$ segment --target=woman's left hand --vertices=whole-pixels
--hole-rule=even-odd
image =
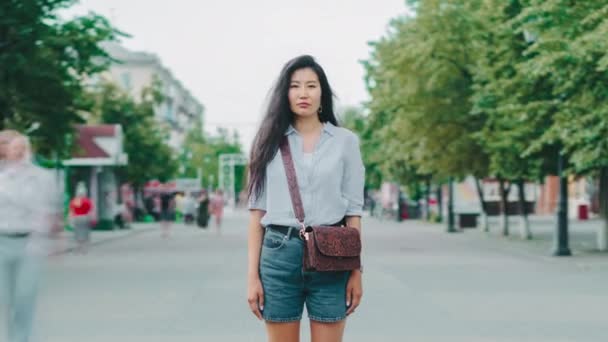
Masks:
[[[351,315],[359,305],[363,294],[362,285],[362,274],[360,270],[353,270],[350,275],[347,285],[347,289],[346,302],[348,308],[347,315]]]

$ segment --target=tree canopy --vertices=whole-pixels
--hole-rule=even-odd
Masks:
[[[84,92],[84,79],[106,69],[111,60],[99,43],[115,40],[121,35],[104,17],[92,13],[69,20],[60,19],[57,12],[74,4],[74,0],[5,0],[0,7],[0,128],[9,127],[25,131],[30,129],[32,139],[39,153],[48,156],[56,155],[67,156],[69,140],[65,137],[73,131],[74,124],[83,122],[80,112],[89,109],[82,96]]]

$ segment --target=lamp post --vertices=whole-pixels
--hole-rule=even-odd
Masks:
[[[454,181],[453,177],[449,177],[448,184],[449,189],[448,200],[448,209],[447,232],[449,233],[453,233],[458,231],[455,228],[454,205]]]

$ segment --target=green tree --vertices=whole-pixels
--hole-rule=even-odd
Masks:
[[[202,177],[202,186],[214,188],[218,186],[219,160],[219,155],[227,153],[233,153],[238,154],[243,153],[239,135],[236,131],[232,132],[232,136],[226,128],[218,128],[216,134],[211,135],[205,134],[200,123],[188,132],[184,146],[184,151],[191,154],[191,158],[186,159],[184,167],[185,172],[184,176],[193,178],[197,176],[200,169]],[[245,180],[245,166],[235,168],[235,189],[237,194],[243,189]]]
[[[532,57],[525,54],[529,42],[524,34],[514,29],[513,18],[517,17],[523,9],[519,1],[502,2],[498,1],[489,1],[479,10],[479,16],[486,19],[484,25],[486,33],[480,43],[480,52],[475,74],[475,78],[472,115],[480,118],[485,124],[475,136],[481,141],[485,151],[489,157],[489,173],[498,179],[500,187],[502,214],[502,233],[509,236],[509,222],[507,218],[507,199],[513,184],[517,186],[520,197],[520,211],[522,215],[521,236],[527,239],[532,237],[525,208],[524,187],[525,180],[535,180],[544,178],[544,165],[555,161],[555,155],[549,147],[534,153],[525,153],[531,143],[547,129],[546,118],[537,116],[531,119],[529,113],[522,109],[524,103],[535,101],[545,96],[546,91],[542,84],[538,84],[535,92],[526,96],[515,96],[520,90],[516,81],[519,71],[516,66]]]
[[[483,120],[470,115],[473,79],[477,50],[477,44],[483,31],[480,20],[475,16],[481,1],[445,0],[411,1],[417,11],[415,17],[402,17],[392,21],[388,36],[373,44],[372,57],[364,63],[367,71],[366,81],[372,98],[369,105],[370,118],[379,127],[374,132],[383,151],[383,173],[401,174],[402,179],[425,179],[432,176],[435,181],[440,183],[449,178],[460,178],[470,174],[485,176],[487,172],[487,157],[480,143],[473,135],[483,126]]]
[[[356,107],[346,107],[343,112],[341,123],[344,127],[349,129],[356,133],[360,139],[362,157],[366,170],[366,188],[379,188],[382,180],[382,174],[380,168],[380,158],[378,158],[377,147],[374,143],[373,138],[373,131],[367,116],[363,111],[363,109]]]
[[[57,11],[74,5],[75,0],[5,0],[0,7],[0,128],[10,127],[22,130],[37,124],[39,129],[32,132],[32,137],[38,151],[47,157],[56,154],[65,156],[68,152],[66,134],[73,132],[73,124],[83,122],[79,111],[89,109],[83,98],[83,79],[106,69],[111,59],[101,47],[100,42],[116,40],[121,33],[114,29],[105,18],[95,14],[91,14],[66,21],[58,18]]]
[[[577,2],[562,0],[541,1],[537,0],[522,1],[525,6],[524,10],[514,19],[513,24],[518,32],[526,32],[534,38],[526,52],[531,58],[518,65],[519,76],[516,81],[523,94],[532,94],[535,90],[532,86],[542,82],[546,84],[547,94],[541,101],[528,102],[525,107],[531,115],[549,117],[548,128],[529,148],[529,152],[537,151],[548,145],[558,145],[571,162],[571,174],[594,176],[600,177],[600,197],[605,204],[608,197],[608,44],[606,38],[608,31],[608,4],[604,1],[587,1]],[[598,240],[598,248],[604,250],[608,249],[608,214],[604,206],[605,227]]]
[[[177,170],[177,162],[174,157],[175,153],[167,144],[168,134],[160,123],[156,121],[154,108],[162,102],[162,95],[159,90],[158,84],[153,85],[142,92],[141,100],[137,101],[111,83],[101,84],[97,91],[91,95],[95,104],[93,108],[93,117],[98,123],[121,124],[124,134],[124,148],[129,158],[129,162],[127,166],[119,170],[119,175],[123,180],[132,184],[138,192],[147,181],[155,179],[166,181],[173,178]]]

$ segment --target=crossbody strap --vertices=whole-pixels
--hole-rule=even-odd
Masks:
[[[295,168],[288,139],[286,135],[280,145],[280,149],[283,162],[287,178],[288,186],[294,213],[297,219],[304,228],[304,214],[303,203],[301,197],[297,180]]]

